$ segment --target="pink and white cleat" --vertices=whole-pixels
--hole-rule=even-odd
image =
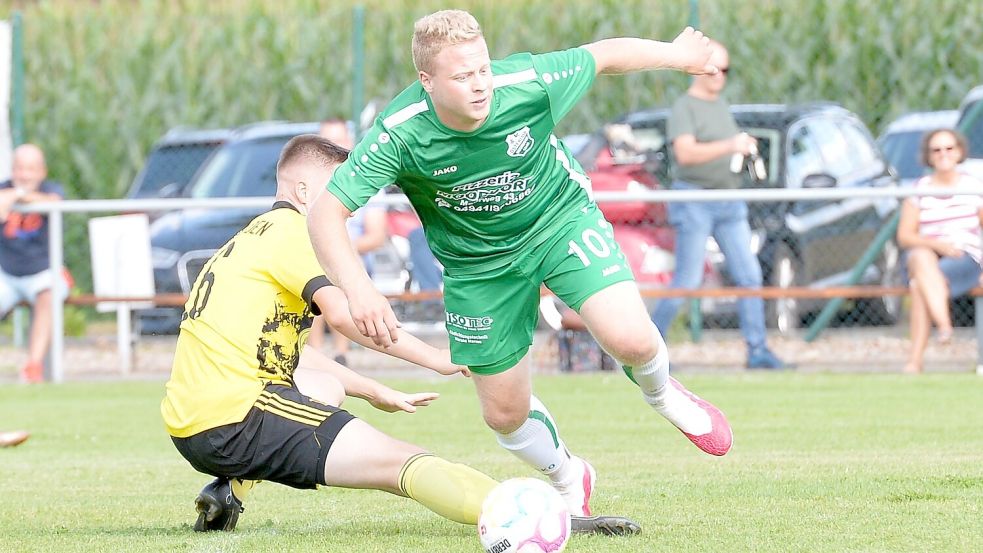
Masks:
[[[581,464],[581,466],[577,472],[577,476],[564,484],[554,482],[554,486],[567,503],[571,516],[578,517],[588,517],[592,514],[588,503],[596,481],[596,471],[589,463],[578,457],[572,457],[568,462]]]
[[[661,397],[655,397],[645,394],[646,400],[661,414],[680,430],[693,444],[706,453],[717,456],[725,455],[732,448],[733,438],[732,430],[724,414],[715,406],[690,392],[674,378],[670,376]]]

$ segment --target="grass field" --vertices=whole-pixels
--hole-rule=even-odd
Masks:
[[[644,526],[643,534],[633,538],[574,537],[567,552],[678,551],[945,551],[983,551],[983,379],[972,375],[838,375],[785,373],[781,374],[680,375],[683,382],[727,411],[735,430],[735,449],[723,459],[705,456],[641,402],[628,380],[607,374],[537,378],[536,391],[550,407],[570,448],[591,460],[600,475],[593,506],[596,512],[630,515]],[[0,388],[0,429],[27,428],[35,435],[21,447],[0,450],[0,551],[181,551],[480,552],[474,529],[442,520],[409,500],[371,491],[337,490],[299,491],[264,483],[251,496],[235,534],[193,534],[193,497],[208,478],[195,472],[180,458],[162,429],[158,413],[162,382],[125,382]],[[355,399],[347,407],[392,434],[419,443],[446,457],[478,466],[499,479],[530,472],[498,446],[480,421],[471,384],[463,380],[394,382],[407,390],[435,389],[443,398],[415,415],[377,413]]]

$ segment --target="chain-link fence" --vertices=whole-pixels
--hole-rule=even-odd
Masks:
[[[819,201],[810,200],[754,202],[748,204],[752,251],[760,263],[764,286],[782,288],[812,287],[823,289],[861,285],[885,289],[881,297],[863,297],[840,302],[828,323],[841,326],[894,325],[901,317],[905,298],[896,291],[907,285],[905,259],[894,238],[899,200],[895,198],[861,198],[851,191],[899,186],[901,181],[858,116],[837,105],[822,103],[790,106],[762,105],[738,105],[731,108],[739,127],[756,139],[758,152],[740,165],[744,188],[782,190],[825,189],[842,191],[842,198]],[[671,189],[674,170],[666,136],[667,109],[635,112],[584,139],[576,138],[579,160],[591,175],[596,190]],[[663,288],[671,281],[675,260],[675,230],[662,204],[601,203],[603,211],[619,231],[642,288]],[[788,297],[766,301],[768,325],[786,334],[811,323],[831,300]],[[710,294],[687,314],[700,318],[706,328],[736,325],[736,299]],[[735,280],[715,237],[708,238],[703,280],[703,288],[734,286]],[[956,298],[951,309],[956,326],[975,323],[971,299]]]
[[[366,64],[353,68],[352,3],[255,2],[242,11],[233,3],[106,2],[95,4],[60,2],[24,5],[24,36],[26,71],[25,139],[42,145],[48,155],[51,177],[64,183],[72,199],[194,195],[189,183],[206,180],[199,195],[272,195],[270,159],[293,131],[276,130],[277,124],[242,127],[261,120],[307,121],[349,114],[356,71],[364,71],[367,98],[390,98],[414,78],[408,45],[412,20],[440,6],[411,2],[369,3],[365,17]],[[895,166],[903,182],[924,170],[912,161],[924,126],[962,126],[970,139],[972,156],[983,160],[983,92],[971,93],[983,67],[983,50],[955,46],[981,43],[980,3],[810,1],[789,10],[784,2],[720,0],[667,4],[656,10],[646,3],[633,0],[615,3],[570,2],[560,14],[552,2],[462,2],[482,22],[493,58],[522,50],[549,51],[612,36],[672,37],[698,10],[700,26],[729,47],[732,66],[725,95],[733,102],[775,102],[734,107],[738,124],[758,140],[763,178],[752,178],[756,164],[751,161],[745,185],[752,188],[887,187],[895,183],[884,162]],[[892,224],[897,203],[884,198],[750,203],[752,247],[760,263],[765,286],[831,288],[850,284],[904,287],[903,252],[878,232]],[[685,91],[689,78],[673,72],[602,78],[556,130],[561,134],[583,133],[577,155],[599,191],[667,188],[672,170],[665,140],[665,110],[660,110]],[[206,217],[177,212],[155,226],[154,260],[160,292],[186,292],[200,257],[218,246],[256,212]],[[607,202],[604,207],[644,289],[665,289],[673,273],[675,235],[664,203]],[[390,243],[379,254],[379,284],[389,292],[423,290],[414,261],[413,216],[390,209]],[[830,318],[829,325],[864,328],[904,321],[905,295],[843,300]],[[766,300],[769,327],[790,333],[814,323],[831,300],[798,297]],[[66,260],[82,292],[91,292],[86,213],[65,216]],[[734,297],[703,297],[696,308],[681,310],[680,325],[732,329],[737,323]],[[703,285],[710,289],[734,284],[718,243],[707,243]],[[442,315],[439,300],[394,302],[402,318],[438,325]],[[640,150],[632,153],[605,137],[603,123],[620,119],[631,127]],[[941,112],[937,117],[899,127],[875,147],[870,135],[889,135],[905,113]],[[952,312],[957,325],[973,324],[972,301],[955,299]],[[872,249],[877,252],[858,276],[851,273]]]

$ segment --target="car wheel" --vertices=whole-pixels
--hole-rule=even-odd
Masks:
[[[769,284],[770,286],[780,288],[788,288],[800,285],[800,262],[791,249],[787,245],[783,244],[777,247],[773,256]],[[789,297],[770,300],[767,304],[767,313],[770,325],[777,329],[781,334],[786,335],[793,333],[800,325],[801,321],[796,298]]]
[[[878,298],[870,298],[859,300],[856,307],[858,319],[876,325],[893,325],[899,320],[902,308],[902,296],[886,296]],[[898,246],[893,240],[889,240],[885,244],[876,263],[880,276],[879,285],[887,287],[894,287],[902,285],[900,253]]]

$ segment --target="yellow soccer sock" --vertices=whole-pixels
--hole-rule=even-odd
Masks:
[[[244,480],[233,478],[230,481],[231,486],[234,497],[241,502],[244,502],[246,498],[254,487],[262,481]]]
[[[483,500],[498,483],[488,476],[466,465],[451,462],[428,453],[423,453],[411,457],[404,465],[400,472],[399,479],[400,490],[406,495],[442,517],[464,524],[477,525]]]

